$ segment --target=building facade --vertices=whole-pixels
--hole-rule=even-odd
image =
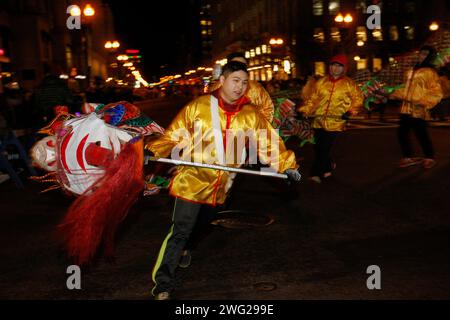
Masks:
[[[232,0],[211,0],[212,32],[213,37],[212,64],[216,61],[223,63],[223,58],[229,53],[235,51],[244,51],[249,60],[249,67],[252,79],[264,81],[274,79],[285,79],[325,73],[327,60],[335,53],[346,53],[350,59],[350,73],[363,69],[376,72],[398,55],[416,49],[432,35],[435,30],[430,30],[431,23],[435,22],[443,28],[447,27],[450,14],[449,2],[442,0],[388,0],[384,1],[374,0],[241,0],[238,4]],[[375,11],[367,11],[375,8],[380,10],[380,25],[367,24],[368,20],[373,21]]]
[[[70,16],[66,9],[71,5],[76,3],[82,9],[88,3],[80,1],[54,0],[5,0],[0,2],[0,54],[0,69],[2,73],[4,82],[11,80],[18,81],[23,88],[30,90],[36,87],[47,73],[78,76],[78,79],[85,79],[86,85],[97,77],[106,78],[108,66],[108,54],[104,48],[105,41],[114,37],[113,18],[109,7],[100,0],[91,0],[89,4],[95,11],[93,16],[87,17],[81,12],[81,24],[79,29],[68,29],[67,20]]]

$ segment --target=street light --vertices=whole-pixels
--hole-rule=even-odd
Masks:
[[[279,38],[271,38],[269,42],[270,45],[282,45],[284,43],[283,39]]]
[[[120,43],[116,40],[112,41],[107,41],[104,46],[107,49],[116,49],[120,47]]]
[[[70,11],[70,15],[73,16],[80,16],[81,14],[81,9],[76,5],[72,5]]]
[[[89,4],[87,4],[84,9],[83,11],[83,15],[87,17],[91,17],[95,15],[95,11],[93,7]],[[80,7],[76,5],[72,5],[69,14],[72,16],[81,16],[81,11]]]
[[[345,17],[344,18],[344,22],[347,23],[351,23],[353,21],[353,17],[351,15],[347,13]]]
[[[335,22],[340,23],[344,22],[345,23],[351,23],[353,20],[353,18],[351,14],[349,13],[346,14],[345,17],[340,13],[334,18]]]
[[[339,13],[335,18],[334,20],[336,20],[334,21],[340,23],[344,21],[344,19],[343,15]]]
[[[93,7],[89,4],[87,4],[84,9],[83,12],[84,15],[88,17],[91,17],[95,15],[95,11]]]
[[[429,29],[431,31],[435,31],[439,29],[439,24],[436,22],[434,21],[430,24]]]

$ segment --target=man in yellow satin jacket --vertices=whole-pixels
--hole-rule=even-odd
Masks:
[[[355,115],[361,110],[363,102],[363,94],[355,82],[350,78],[345,75],[347,67],[347,59],[345,55],[341,54],[335,56],[330,60],[329,75],[318,79],[303,105],[299,107],[297,111],[307,117],[314,117],[312,126],[315,130],[315,157],[312,169],[310,180],[317,183],[321,183],[323,179],[331,176],[332,172],[336,165],[332,160],[330,155],[333,144],[339,133],[345,129],[346,123],[350,115]]]
[[[300,179],[294,153],[286,149],[282,141],[270,123],[249,103],[249,99],[245,96],[248,80],[246,65],[232,60],[224,66],[220,79],[221,87],[210,94],[196,98],[181,110],[161,138],[146,144],[145,148],[157,157],[178,156],[189,161],[238,167],[239,163],[228,159],[236,159],[240,152],[236,151],[230,140],[233,135],[237,135],[239,131],[248,132],[253,130],[258,147],[257,151],[260,162],[268,164],[279,172],[285,172],[291,180],[297,181]],[[185,166],[180,166],[170,185],[170,194],[175,197],[175,202],[170,231],[163,243],[153,270],[152,276],[155,286],[151,292],[159,300],[169,299],[174,287],[175,271],[179,263],[181,252],[192,231],[202,206],[213,207],[224,203],[226,198],[230,173],[225,171]]]
[[[435,164],[434,153],[433,146],[428,133],[426,120],[430,120],[430,114],[429,110],[436,106],[442,98],[443,94],[439,77],[432,65],[432,61],[435,55],[435,49],[429,46],[425,46],[419,51],[418,62],[413,69],[408,71],[405,76],[405,86],[393,92],[390,96],[391,99],[397,99],[403,101],[400,112],[400,125],[398,131],[398,137],[402,152],[403,157],[400,161],[399,166],[401,168],[407,167],[421,163],[425,169],[432,168]],[[423,159],[413,157],[413,152],[410,137],[411,129],[415,132],[417,138],[422,148],[425,158]]]
[[[273,119],[274,113],[274,105],[272,100],[269,94],[259,82],[254,80],[249,80],[247,89],[245,94],[248,98],[251,104],[255,106],[258,111],[271,123]],[[244,54],[239,52],[235,52],[227,55],[227,61],[237,61],[242,63],[247,64],[247,61]],[[220,87],[220,82],[218,81],[213,84],[209,90],[210,93],[216,90]]]
[[[214,210],[210,210],[207,208],[202,208],[195,227],[181,254],[179,266],[186,269],[191,263],[191,252],[196,246],[200,240],[200,239],[206,232],[212,220],[215,215]],[[269,94],[258,81],[249,80],[245,95],[248,99],[250,104],[269,122],[272,123],[274,112],[274,104]],[[247,65],[247,61],[243,52],[232,52],[227,57],[227,61],[236,61]],[[212,83],[209,89],[210,94],[220,88],[221,84],[218,80]],[[233,179],[229,179],[229,185],[230,189],[234,183]]]

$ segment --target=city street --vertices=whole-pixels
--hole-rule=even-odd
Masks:
[[[297,140],[288,141],[288,147],[295,150],[303,177],[299,184],[290,186],[278,179],[249,176],[238,176],[227,210],[240,210],[241,214],[220,214],[212,230],[194,252],[191,266],[178,272],[178,285],[173,299],[242,299],[275,300],[330,299],[450,299],[450,203],[448,199],[450,187],[450,127],[445,123],[432,123],[430,131],[436,150],[437,165],[428,171],[418,166],[402,169],[396,167],[400,154],[396,133],[396,117],[388,113],[386,122],[379,122],[376,114],[372,119],[351,122],[350,129],[339,137],[333,151],[337,166],[334,176],[319,185],[307,180],[313,157],[311,144],[299,149]],[[99,258],[92,267],[82,269],[81,290],[69,290],[66,286],[68,261],[54,239],[54,231],[72,200],[58,191],[39,194],[46,186],[27,180],[25,190],[16,189],[12,181],[0,183],[0,262],[0,299],[151,299],[151,272],[161,244],[167,234],[172,213],[173,199],[165,193],[140,199],[133,207],[116,242],[115,262]],[[187,99],[162,99],[137,103],[159,125],[166,126]],[[371,274],[367,272],[368,266],[379,266],[381,274],[381,289],[369,290],[366,283]]]

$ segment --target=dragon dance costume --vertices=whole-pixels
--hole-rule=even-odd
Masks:
[[[120,102],[112,104],[98,106],[95,112],[79,117],[75,117],[63,112],[48,126],[39,132],[49,135],[35,144],[30,152],[35,164],[50,173],[42,177],[34,177],[37,181],[57,183],[49,189],[61,188],[67,193],[77,196],[58,228],[58,233],[69,255],[79,266],[91,261],[101,244],[103,244],[106,256],[112,256],[114,235],[120,222],[125,218],[130,208],[144,187],[143,174],[143,146],[142,137],[156,133],[162,134],[164,130],[140,112],[139,108],[127,102]]]

